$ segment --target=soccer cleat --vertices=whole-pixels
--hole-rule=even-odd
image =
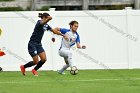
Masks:
[[[58,70],[57,69],[58,74],[65,75],[67,73],[61,72]]]
[[[38,76],[38,74],[36,70],[34,69],[32,69],[32,74],[33,72],[34,76]]]
[[[20,68],[23,75],[25,76],[25,70],[24,65],[21,65]]]

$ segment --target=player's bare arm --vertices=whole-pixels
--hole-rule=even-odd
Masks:
[[[47,18],[44,18],[41,20],[41,24],[45,24],[49,21],[53,19],[52,18],[51,16],[47,16]]]
[[[52,32],[55,34],[60,35],[64,37],[64,39],[68,41],[68,37],[63,34],[60,32],[60,28],[56,27],[57,28],[52,29]]]

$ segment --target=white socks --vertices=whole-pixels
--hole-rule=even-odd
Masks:
[[[60,73],[64,73],[62,72],[67,69],[69,66],[70,65],[66,64],[61,68],[63,69],[59,70]]]

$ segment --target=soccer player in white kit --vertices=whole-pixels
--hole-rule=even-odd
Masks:
[[[78,25],[79,25],[77,21],[72,21],[68,24],[70,25],[70,29],[62,28],[55,28],[58,30],[63,34],[69,38],[67,40],[63,38],[62,37],[61,45],[59,51],[59,55],[64,58],[64,60],[66,64],[59,70],[58,71],[59,74],[65,74],[64,71],[69,67],[73,67],[74,65],[73,66],[72,55],[72,51],[71,53],[70,49],[74,44],[75,46],[75,42],[77,47],[77,48],[81,49],[85,49],[87,47],[85,46],[81,46],[80,43],[80,37],[78,33],[77,34]]]

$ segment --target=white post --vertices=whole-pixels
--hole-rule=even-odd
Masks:
[[[31,0],[31,10],[34,11],[36,10],[36,0]]]
[[[135,9],[140,9],[140,0],[135,0],[134,5]]]
[[[129,46],[130,48],[130,42],[129,44],[130,39],[129,38],[131,34],[131,13],[132,7],[125,7],[126,15],[126,33],[127,47],[127,58],[128,62],[127,60],[128,64],[128,69],[131,69],[132,67],[132,62],[130,57],[131,57],[130,53],[131,55],[130,51]]]
[[[83,0],[83,10],[88,10],[89,2],[89,0]]]

